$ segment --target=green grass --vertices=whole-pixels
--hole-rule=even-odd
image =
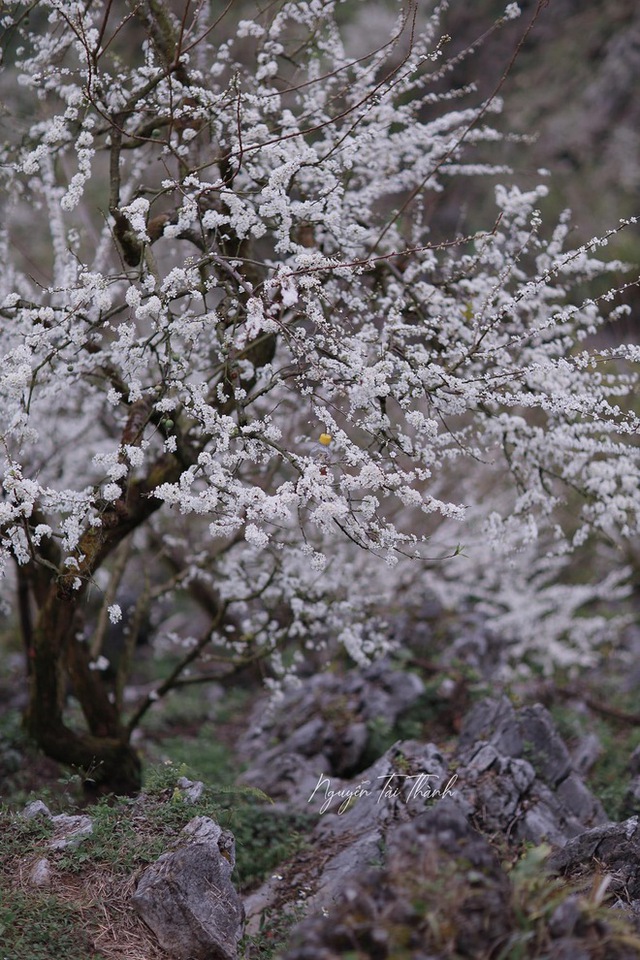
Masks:
[[[37,892],[11,891],[0,889],[0,947],[2,960],[51,960],[52,956],[60,956],[67,960],[103,960],[103,954],[96,952],[90,934],[77,910],[54,896]]]
[[[236,868],[233,880],[239,890],[245,891],[255,886],[271,874],[276,867],[298,850],[305,843],[305,836],[315,824],[317,816],[304,813],[285,813],[281,810],[272,810],[267,796],[252,788],[224,785],[206,786],[200,801],[194,805],[185,803],[181,793],[174,788],[177,780],[181,775],[193,779],[194,770],[184,765],[179,767],[172,763],[166,763],[153,769],[149,775],[149,792],[142,805],[151,816],[157,830],[160,826],[175,834],[194,816],[209,816],[223,827],[232,831],[236,839]],[[154,797],[160,798],[160,803],[152,806]]]
[[[181,736],[164,736],[160,745],[161,754],[177,766],[184,765],[189,771],[189,778],[200,780],[212,786],[226,786],[232,784],[240,771],[231,748],[216,739],[215,723],[207,722],[194,738],[187,739]],[[145,774],[145,784],[148,784],[148,774]]]

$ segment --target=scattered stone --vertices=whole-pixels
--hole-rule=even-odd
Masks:
[[[177,786],[181,791],[185,802],[193,804],[200,800],[204,792],[204,783],[201,781],[192,781],[185,777],[180,777],[177,782]]]
[[[68,848],[73,849],[77,848],[81,842],[93,833],[93,824],[91,818],[85,815],[74,816],[61,814],[51,817],[51,821],[54,827],[54,836],[47,844],[50,849],[58,851]]]
[[[244,913],[241,901],[230,879],[235,863],[235,849],[232,835],[208,817],[196,817],[181,832],[176,850],[161,855],[157,862],[144,871],[132,900],[138,913],[155,934],[162,947],[175,960],[236,960],[239,941],[242,935]]]
[[[39,858],[33,866],[29,874],[29,882],[34,886],[43,888],[51,886],[52,878],[52,874],[51,865],[48,859],[44,858]]]
[[[22,816],[26,819],[46,818],[52,824],[54,832],[53,837],[46,843],[49,849],[59,851],[66,848],[75,849],[85,839],[93,833],[93,822],[90,816],[84,815],[52,815],[45,803],[39,800],[35,800],[26,805],[22,812]]]
[[[22,816],[26,819],[31,820],[40,817],[51,819],[52,815],[49,809],[43,801],[39,800],[34,800],[25,806],[24,810],[22,812]]]

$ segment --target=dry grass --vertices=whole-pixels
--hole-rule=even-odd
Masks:
[[[26,895],[37,897],[39,892],[46,892],[72,911],[78,917],[78,923],[89,935],[96,953],[106,960],[167,960],[167,954],[160,947],[154,935],[137,915],[131,903],[141,870],[128,877],[111,872],[105,865],[88,864],[82,872],[72,873],[56,869],[52,863],[52,881],[49,889],[35,888],[30,880],[30,874],[37,860],[42,858],[44,850],[24,858],[18,863],[13,883],[9,884],[9,888],[19,889]]]
[[[167,955],[160,947],[155,937],[140,919],[131,904],[131,898],[136,886],[138,877],[134,875],[125,879],[121,876],[111,874],[104,868],[91,868],[79,875],[62,875],[55,885],[56,895],[75,909],[91,934],[96,949],[108,960],[166,960]]]

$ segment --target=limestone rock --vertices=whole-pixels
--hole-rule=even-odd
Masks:
[[[599,868],[605,870],[611,877],[610,888],[612,892],[623,894],[625,898],[632,901],[640,899],[640,829],[637,816],[619,823],[608,823],[584,832],[566,843],[564,847],[553,854],[549,862],[549,868],[559,873],[578,874],[586,870],[593,870],[596,861]]]
[[[249,731],[240,743],[240,754],[251,765],[244,782],[258,786],[273,798],[304,802],[315,779],[322,773],[335,777],[347,777],[364,766],[363,760],[368,742],[370,722],[381,719],[392,728],[397,718],[423,693],[424,685],[416,675],[397,670],[385,659],[363,670],[354,670],[343,676],[322,674],[311,677],[298,687],[288,692],[276,710],[269,711],[261,702],[256,710]]]
[[[588,774],[602,753],[603,749],[600,738],[594,733],[587,733],[579,742],[572,752],[571,759],[574,770],[581,775]]]
[[[475,818],[487,833],[508,831],[515,838],[538,844],[546,840],[559,846],[591,827],[608,822],[604,809],[573,769],[571,757],[547,710],[539,704],[517,711],[506,697],[483,700],[471,710],[463,723],[458,750],[459,780],[464,797],[476,811]]]
[[[58,851],[66,848],[75,849],[81,842],[93,833],[93,823],[91,817],[84,815],[69,815],[61,814],[51,817],[51,822],[54,827],[54,835],[47,845],[52,849]]]
[[[242,931],[244,913],[241,901],[231,881],[231,875],[235,861],[233,836],[208,817],[195,817],[181,832],[178,848],[160,856],[157,862],[144,871],[133,898],[133,904],[144,921],[154,932],[163,948],[175,960],[235,960]]]
[[[551,787],[555,787],[568,776],[572,768],[571,757],[546,708],[539,704],[523,708],[517,712],[506,696],[498,700],[488,699],[481,701],[466,717],[461,731],[458,752],[462,756],[470,746],[482,740],[488,741],[499,753],[509,757],[523,757],[531,763],[539,777]]]
[[[178,779],[177,785],[181,792],[186,803],[194,804],[199,800],[200,800],[204,792],[204,783],[201,781],[192,781],[183,776]]]
[[[58,851],[68,848],[74,849],[85,839],[93,833],[93,822],[90,816],[84,815],[68,815],[64,814],[52,815],[46,804],[40,800],[34,800],[25,806],[21,815],[26,819],[42,818],[48,820],[53,827],[54,831],[53,837],[48,841],[47,845],[51,850]]]
[[[26,805],[22,812],[22,816],[26,819],[30,820],[39,817],[43,817],[47,819],[51,819],[51,812],[44,802],[40,800],[34,800]]]
[[[52,874],[50,861],[46,858],[39,858],[31,869],[28,878],[31,885],[42,888],[51,886],[52,878]]]
[[[412,903],[435,897],[436,907],[444,878],[454,911],[466,903],[458,924],[460,956],[472,948],[487,923],[499,936],[505,922],[504,907],[510,880],[491,853],[485,837],[506,836],[510,842],[550,843],[560,848],[589,829],[607,826],[606,813],[574,768],[573,761],[547,710],[540,705],[518,709],[505,697],[480,701],[465,718],[456,755],[446,759],[435,744],[400,740],[368,768],[348,777],[332,772],[329,748],[333,732],[322,721],[327,715],[326,702],[320,694],[314,677],[285,717],[275,713],[268,724],[277,742],[250,768],[244,778],[268,791],[275,787],[279,804],[301,805],[320,814],[306,850],[245,899],[249,933],[257,932],[264,911],[281,914],[300,904],[303,891],[309,917],[291,960],[335,957],[355,943],[379,957],[393,957],[394,948],[387,931],[406,926],[414,948],[437,947],[421,934],[421,919],[412,918]],[[574,935],[567,917],[556,916],[553,953],[560,959]],[[339,697],[339,678],[333,677],[331,698]],[[411,888],[408,876],[421,877],[419,890]],[[458,855],[470,865],[462,870]],[[428,873],[434,881],[431,886],[423,880]],[[346,679],[351,692],[358,686]],[[355,914],[358,933],[352,934]]]
[[[309,840],[309,848],[318,852],[311,858],[304,858],[284,886],[299,898],[299,891],[304,889],[307,908],[311,911],[331,910],[355,878],[369,870],[372,864],[380,864],[389,831],[393,824],[405,823],[420,815],[442,795],[454,796],[466,813],[467,809],[458,789],[456,779],[436,745],[402,740],[392,747],[369,768],[350,780],[325,775],[316,778],[306,798],[308,808],[320,814],[318,822]],[[245,899],[249,932],[257,932],[260,914],[281,904],[284,896],[282,878],[277,873]]]
[[[286,960],[308,960],[312,957],[333,958],[349,951],[371,957],[393,958],[403,946],[423,947],[423,952],[409,955],[424,957],[433,956],[427,949],[437,947],[430,926],[429,914],[446,892],[446,883],[455,875],[459,875],[452,888],[450,923],[454,935],[456,956],[486,956],[508,931],[509,916],[504,904],[508,899],[509,882],[497,856],[485,839],[471,827],[454,799],[447,797],[411,820],[392,829],[388,835],[388,850],[384,870],[361,870],[343,885],[342,895],[328,916],[315,916],[299,925]]]

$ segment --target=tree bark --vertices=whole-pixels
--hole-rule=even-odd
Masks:
[[[34,574],[31,585],[37,612],[29,640],[29,704],[25,719],[28,732],[48,756],[79,771],[90,790],[129,794],[137,792],[141,785],[141,762],[130,742],[131,730],[123,723],[116,704],[111,701],[99,671],[90,669],[90,645],[80,636],[81,620],[80,613],[86,590],[96,571],[121,541],[154,513],[162,504],[151,495],[160,482],[170,482],[179,476],[181,467],[173,458],[163,457],[154,465],[146,479],[130,483],[124,501],[119,501],[103,515],[102,527],[89,527],[81,538],[75,553],[76,563],[66,572],[47,572],[48,586],[43,585],[43,568],[33,562]],[[77,732],[64,723],[65,701],[70,688],[79,701],[87,724],[88,732]],[[38,589],[34,589],[36,572]]]
[[[76,637],[77,615],[81,595],[70,598],[60,595],[52,584],[46,603],[41,609],[33,632],[30,677],[30,701],[26,716],[26,727],[31,736],[49,757],[74,768],[81,774],[88,790],[130,794],[137,792],[141,785],[141,762],[129,741],[130,734],[122,724],[101,680],[99,672],[90,670],[88,646]],[[89,733],[76,732],[66,725],[63,719],[69,680],[89,726]]]

